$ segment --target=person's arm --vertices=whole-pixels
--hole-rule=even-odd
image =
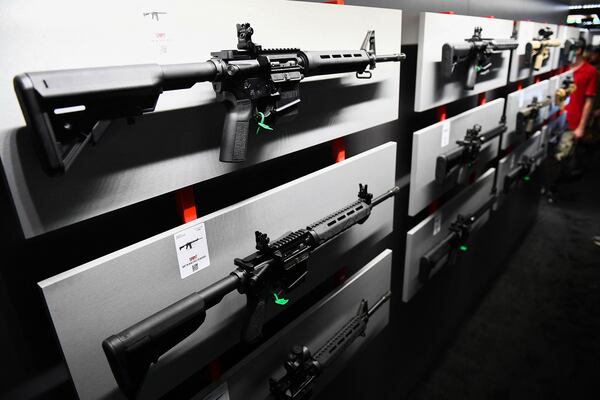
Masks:
[[[589,73],[589,78],[582,89],[584,90],[585,100],[582,111],[581,118],[577,127],[573,132],[576,138],[579,139],[583,137],[591,111],[593,107],[594,98],[596,95],[596,90],[597,78],[598,74],[595,70],[591,71],[591,69]]]
[[[593,97],[588,96],[585,100],[580,121],[578,126],[573,132],[576,138],[580,139],[579,138],[583,137],[587,123],[593,104]]]

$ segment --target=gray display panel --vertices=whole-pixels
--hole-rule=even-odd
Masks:
[[[371,192],[378,195],[394,186],[396,144],[391,142],[276,188],[63,273],[39,283],[64,355],[80,399],[119,398],[118,389],[100,345],[103,339],[124,329],[170,304],[224,277],[234,269],[233,258],[250,255],[255,249],[254,231],[259,229],[275,239],[290,230],[299,229],[354,201],[357,197],[358,183],[368,184]],[[234,344],[239,342],[243,312],[246,302],[245,296],[233,293],[226,296],[221,303],[209,310],[201,328],[162,357],[159,363],[150,370],[147,381],[141,392],[141,399],[155,398],[182,381]],[[356,226],[312,255],[306,282],[291,294],[290,305],[344,265],[354,265],[355,261],[349,252],[360,245],[367,249],[377,244],[393,231],[393,203],[392,198],[377,206],[364,224]],[[210,265],[183,279],[178,259],[179,237],[190,229],[203,229]],[[267,319],[283,309],[268,302]]]
[[[195,397],[196,400],[207,400],[217,394],[222,394],[224,386],[228,388],[227,393],[230,400],[262,400],[267,398],[269,394],[268,378],[278,378],[284,375],[283,363],[294,345],[305,345],[313,352],[322,345],[351,318],[355,315],[361,300],[365,298],[371,306],[385,293],[390,289],[392,250],[385,250],[362,269],[340,288],[300,316],[272,338],[226,373],[221,379]],[[315,395],[332,380],[359,349],[365,345],[387,326],[389,318],[389,302],[381,307],[369,320],[365,337],[359,338],[319,377],[313,391]],[[394,294],[390,300],[394,302]]]
[[[507,97],[506,108],[506,117],[507,131],[503,136],[501,149],[506,149],[511,145],[517,145],[525,139],[519,138],[515,131],[516,127],[517,114],[519,110],[531,103],[535,96],[539,101],[546,99],[548,92],[549,81],[545,80],[509,94]],[[549,106],[542,108],[536,120],[536,124],[541,124],[548,116]]]
[[[444,193],[457,185],[456,180],[449,180],[441,184],[436,183],[435,178],[436,159],[441,154],[460,147],[455,141],[464,139],[466,131],[476,124],[481,125],[483,133],[497,127],[500,123],[504,109],[504,99],[497,99],[483,105],[415,132],[413,138],[409,202],[409,215],[413,216],[422,210]],[[499,137],[488,142],[482,148],[477,163],[470,168],[464,167],[458,180],[463,181],[474,171],[480,174],[489,161],[498,155]]]
[[[504,180],[507,174],[515,168],[516,168],[518,163],[524,156],[531,157],[535,155],[544,147],[543,136],[542,131],[538,131],[525,142],[516,147],[513,151],[498,162],[496,182],[496,191],[498,195],[497,207],[502,206],[505,196],[503,192],[504,184]],[[533,171],[540,164],[538,163],[533,167]],[[543,128],[544,133],[547,131],[546,127]]]
[[[423,286],[418,279],[419,266],[420,258],[446,235],[449,227],[459,214],[466,215],[473,213],[488,200],[492,194],[495,169],[491,168],[470,187],[447,203],[438,210],[426,218],[407,233],[406,240],[406,250],[402,298],[403,302],[408,302]],[[444,262],[442,261],[439,266],[431,270],[431,277],[443,268]],[[488,220],[483,216],[476,224],[475,229]]]
[[[400,63],[380,63],[370,79],[357,79],[353,73],[306,79],[301,85],[301,103],[298,117],[277,124],[276,131],[250,135],[247,161],[239,165],[219,162],[219,147],[225,110],[216,100],[211,83],[196,84],[192,89],[165,92],[160,96],[155,113],[136,119],[134,126],[121,119],[112,122],[98,144],[85,149],[65,175],[49,177],[41,168],[12,86],[12,78],[19,73],[46,70],[147,63],[171,64],[207,61],[211,51],[237,48],[236,23],[250,22],[255,29],[254,40],[266,48],[297,47],[308,50],[359,49],[368,30],[376,30],[376,47],[379,54],[399,52],[401,44],[402,11],[369,7],[336,7],[306,2],[266,1],[191,2],[183,0],[166,1],[154,6],[147,2],[107,0],[98,7],[66,0],[51,1],[33,0],[25,2],[10,0],[4,2],[0,20],[0,42],[5,53],[12,56],[0,59],[0,156],[8,185],[25,237],[32,237],[255,164],[397,119],[399,106]],[[151,11],[160,12],[155,19]]]
[[[526,59],[525,54],[526,48],[526,44],[538,36],[538,30],[548,27],[552,30],[553,34],[550,39],[558,39],[558,25],[533,22],[529,21],[518,21],[516,25],[517,37],[520,45],[512,53],[511,67],[510,72],[510,81],[513,82],[546,73],[554,69],[554,54],[560,52],[560,47],[553,47],[549,48],[549,57],[543,62],[542,66],[539,70],[535,71],[531,66],[526,64]]]
[[[482,34],[483,38],[508,39],[512,36],[513,21],[507,20],[459,15],[424,12],[420,14],[415,102],[414,110],[419,112],[469,96],[485,92],[506,85],[509,69],[510,51],[502,51],[494,61],[493,70],[486,76],[479,76],[473,90],[464,89],[466,74],[456,73],[451,79],[445,79],[441,74],[442,47],[446,43],[466,43],[465,39],[473,37],[475,27],[482,27]],[[457,72],[464,70],[464,65],[457,67]]]

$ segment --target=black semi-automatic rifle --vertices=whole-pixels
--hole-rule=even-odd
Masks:
[[[545,60],[549,58],[550,54],[549,47],[558,47],[561,45],[561,41],[557,39],[553,39],[549,38],[555,33],[548,27],[538,30],[538,36],[526,44],[525,55],[525,66],[531,66],[537,72],[542,66]]]
[[[492,57],[499,52],[515,49],[519,46],[516,39],[496,39],[482,38],[482,27],[475,27],[473,36],[463,42],[455,43],[447,43],[442,46],[442,76],[447,79],[451,78],[457,64],[465,62],[468,64],[466,80],[464,85],[465,89],[472,90],[474,87],[478,76],[484,76],[492,71]]]
[[[476,164],[481,148],[484,144],[497,137],[507,130],[506,124],[502,120],[500,125],[486,132],[481,133],[482,125],[476,124],[466,132],[465,139],[455,142],[460,146],[450,151],[442,154],[437,157],[435,175],[436,183],[443,184],[451,176],[458,173],[463,166],[471,167]]]
[[[427,283],[434,268],[445,258],[447,263],[451,265],[454,264],[456,257],[458,251],[467,251],[466,243],[473,227],[476,222],[480,220],[494,204],[497,196],[493,195],[483,205],[470,215],[464,216],[459,214],[454,222],[453,221],[448,229],[449,233],[439,242],[432,248],[423,255],[420,259],[418,276],[418,280],[423,284]]]
[[[538,125],[537,121],[541,111],[545,107],[551,105],[552,101],[549,95],[543,100],[539,102],[537,97],[533,97],[531,103],[518,111],[516,121],[516,132],[520,135],[530,135],[534,133]]]
[[[360,304],[356,315],[351,319],[322,346],[314,354],[305,346],[294,346],[283,366],[287,373],[278,379],[270,379],[269,384],[272,397],[276,400],[309,400],[312,396],[312,389],[318,377],[360,336],[364,336],[370,317],[385,303],[391,298],[391,291],[383,295],[373,307],[369,308],[367,301],[363,299]]]
[[[376,64],[384,62],[398,62],[405,58],[404,54],[376,55],[375,50],[375,32],[369,30],[360,49],[352,50],[305,51],[296,48],[276,49],[264,49],[252,41],[253,28],[246,23],[237,25],[238,50],[225,50],[211,53],[212,58],[206,62],[170,65],[150,64],[26,73],[14,77],[14,85],[27,124],[35,133],[44,155],[43,159],[51,172],[65,172],[85,145],[91,141],[96,142],[101,134],[102,121],[125,117],[137,116],[154,110],[160,94],[164,91],[186,89],[199,82],[212,82],[218,100],[224,103],[227,109],[220,148],[220,160],[224,162],[240,162],[245,161],[248,133],[260,129],[273,130],[267,123],[282,115],[292,115],[300,101],[299,82],[306,77],[352,72],[359,78],[369,79]]]
[[[571,64],[575,61],[576,53],[578,46],[579,39],[573,38],[567,38],[564,43],[560,53],[560,65],[562,66]]]
[[[194,243],[198,241],[199,241],[198,237],[197,239],[190,241],[179,247],[179,250],[188,249],[192,249]]]
[[[280,306],[288,303],[287,294],[299,286],[308,273],[308,261],[312,253],[356,224],[362,224],[368,219],[373,208],[400,191],[397,186],[374,199],[367,189],[367,185],[359,185],[358,199],[345,207],[297,231],[289,232],[272,242],[266,234],[256,231],[256,251],[243,259],[235,258],[234,263],[237,267],[231,274],[207,287],[184,298],[115,335],[104,340],[102,345],[114,376],[121,390],[130,398],[135,398],[150,366],[158,361],[159,357],[198,329],[205,319],[206,311],[220,302],[224,296],[236,290],[247,296],[247,319],[242,336],[243,341],[251,342],[260,337],[265,316],[266,303],[270,299]]]
[[[561,86],[556,90],[555,95],[555,99],[554,101],[556,106],[562,110],[564,107],[566,99],[576,90],[576,86],[571,76],[568,76],[563,79]]]
[[[529,181],[535,165],[540,158],[544,156],[546,149],[540,149],[537,153],[532,156],[524,155],[518,163],[517,167],[508,172],[504,178],[503,187],[503,193],[507,194],[516,186],[518,182],[523,181]]]

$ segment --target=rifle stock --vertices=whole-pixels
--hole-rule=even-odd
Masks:
[[[157,362],[159,358],[197,330],[203,324],[206,314],[206,310],[218,303],[222,297],[238,288],[240,284],[239,278],[233,274],[200,291],[189,295],[128,328],[118,334],[110,336],[102,342],[102,346],[114,376],[123,393],[129,398],[135,398],[151,365]]]

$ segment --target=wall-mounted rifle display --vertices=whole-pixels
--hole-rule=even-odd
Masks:
[[[436,160],[435,178],[437,184],[443,184],[448,178],[457,174],[461,168],[465,166],[469,168],[476,164],[482,147],[486,143],[497,137],[507,130],[506,124],[502,120],[500,125],[481,134],[482,126],[477,124],[468,129],[463,140],[456,141],[459,147],[438,156]]]
[[[365,336],[368,323],[371,316],[384,304],[391,298],[391,292],[387,291],[370,309],[367,301],[363,299],[359,305],[357,313],[322,346],[313,353],[305,346],[295,346],[289,354],[284,364],[285,375],[277,379],[270,379],[269,384],[272,397],[276,400],[309,400],[312,396],[312,389],[318,378],[353,342],[361,336]]]
[[[271,242],[267,234],[256,231],[256,251],[245,258],[236,258],[233,263],[238,267],[226,277],[197,292],[193,293],[117,334],[105,339],[102,345],[114,376],[121,390],[130,398],[134,398],[142,385],[148,370],[161,356],[198,329],[205,319],[206,311],[220,302],[224,296],[237,290],[247,296],[247,316],[241,338],[248,343],[261,336],[267,301],[283,306],[289,301],[288,294],[300,285],[308,273],[308,262],[311,254],[353,226],[364,223],[369,217],[373,208],[398,193],[400,188],[395,187],[376,198],[367,190],[367,185],[359,185],[358,200],[301,229],[287,233],[280,238]]]
[[[504,178],[502,193],[507,194],[521,181],[529,181],[535,165],[536,165],[538,160],[543,157],[546,150],[541,148],[537,153],[532,156],[522,156],[521,160],[518,162],[516,167],[508,172]]]
[[[538,36],[526,44],[525,55],[525,66],[531,66],[536,72],[540,69],[545,61],[549,59],[550,55],[550,47],[561,47],[561,41],[557,39],[551,39],[551,36],[555,33],[548,27],[538,30]]]
[[[572,76],[568,76],[563,79],[560,87],[556,90],[555,94],[555,98],[554,102],[556,106],[560,108],[561,110],[564,109],[566,99],[575,91],[577,87],[574,83]]]
[[[512,50],[518,48],[518,41],[512,38],[506,39],[496,39],[482,38],[482,27],[475,27],[473,36],[467,39],[463,42],[453,43],[445,43],[442,48],[442,75],[447,79],[451,78],[457,65],[464,62],[467,62],[467,73],[464,88],[472,91],[474,87],[478,76],[484,76],[488,74],[492,71],[493,63],[493,55],[503,51]]]
[[[440,266],[443,260],[450,265],[454,264],[459,251],[467,251],[467,247],[466,243],[475,224],[489,211],[496,201],[496,196],[494,195],[480,207],[476,211],[469,215],[463,215],[459,214],[448,229],[448,234],[438,243],[424,254],[420,259],[418,277],[419,281],[424,284],[429,280],[431,273],[436,267]]]
[[[516,132],[520,135],[530,135],[534,133],[538,127],[539,129],[538,118],[542,109],[552,104],[552,100],[550,96],[548,96],[542,100],[540,102],[537,97],[533,97],[532,102],[518,111],[516,121]]]
[[[237,25],[238,50],[225,50],[211,53],[212,58],[206,62],[170,65],[149,64],[24,73],[14,78],[15,90],[28,126],[33,130],[43,154],[43,161],[50,172],[65,172],[87,143],[99,140],[105,125],[101,122],[118,118],[137,116],[154,110],[160,94],[164,91],[186,89],[199,82],[212,82],[218,100],[224,103],[227,109],[220,148],[220,160],[224,162],[241,162],[245,160],[249,132],[274,129],[269,126],[277,117],[294,114],[300,101],[299,82],[306,77],[353,72],[358,78],[369,79],[378,63],[402,61],[405,54],[377,55],[375,51],[375,32],[368,31],[360,49],[350,50],[306,51],[292,48],[280,49],[264,49],[252,41],[253,29],[248,23]]]

